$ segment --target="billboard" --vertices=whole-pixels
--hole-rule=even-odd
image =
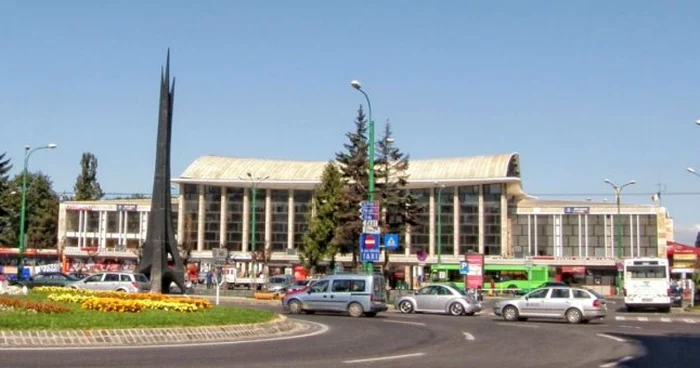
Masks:
[[[468,265],[468,271],[465,277],[465,289],[472,289],[483,288],[484,268],[484,255],[479,253],[468,253],[465,255],[465,259]]]

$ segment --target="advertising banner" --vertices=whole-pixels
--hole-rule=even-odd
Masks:
[[[484,255],[479,253],[469,253],[464,256],[468,266],[468,271],[465,277],[465,289],[472,289],[483,288],[484,268]]]

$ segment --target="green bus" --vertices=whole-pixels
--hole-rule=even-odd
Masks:
[[[527,267],[523,265],[487,265],[484,265],[484,284],[483,289],[486,293],[492,289],[492,281],[496,293],[524,294],[539,287],[548,282],[555,281],[555,267],[549,266],[535,266]],[[464,289],[464,279],[465,275],[460,274],[458,264],[444,264],[440,265],[432,265],[430,269],[431,274],[429,279],[433,283],[448,283],[453,284],[460,288]]]

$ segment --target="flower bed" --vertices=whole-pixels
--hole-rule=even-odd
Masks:
[[[132,294],[120,292],[104,292],[76,289],[58,288],[40,287],[33,290],[43,292],[49,292],[48,299],[59,302],[80,303],[83,309],[113,312],[138,312],[144,309],[184,312],[195,312],[199,310],[208,309],[212,307],[212,303],[207,300],[203,299],[180,297],[171,297],[166,295],[154,294]]]
[[[52,303],[36,302],[5,296],[0,296],[0,305],[11,310],[24,310],[32,312],[49,314],[54,313],[63,313],[68,312],[71,310],[64,306]]]

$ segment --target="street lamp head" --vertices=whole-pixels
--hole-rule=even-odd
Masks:
[[[636,184],[636,180],[630,180],[628,183],[629,185]]]
[[[54,149],[58,147],[58,145],[54,143],[50,143],[46,146],[50,149]]]
[[[695,123],[696,125],[700,126],[700,120],[696,120]]]
[[[270,176],[268,175],[266,176],[261,179],[258,180],[262,181],[267,180]]]
[[[610,184],[611,184],[613,183],[609,180],[611,179],[604,179],[604,182]]]
[[[396,140],[394,138],[388,137],[390,138],[386,138],[386,142],[388,143],[392,143]]]
[[[691,173],[695,173],[696,172],[692,167],[688,167],[686,170]]]
[[[352,80],[350,83],[350,85],[354,88],[359,90],[361,89],[361,85],[359,81],[355,80]]]
[[[249,172],[247,172],[247,176],[250,178],[252,178],[252,174]]]
[[[25,145],[24,150],[25,148],[25,152],[26,151],[30,150],[31,147],[29,145]]]

